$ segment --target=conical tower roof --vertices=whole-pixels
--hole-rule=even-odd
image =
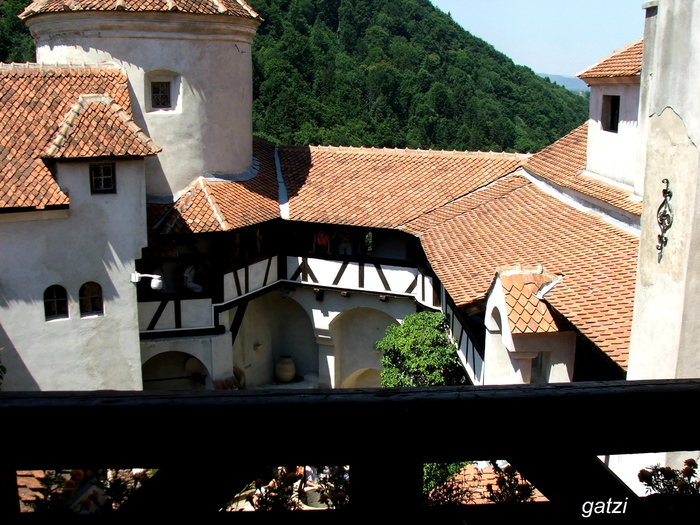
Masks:
[[[41,13],[53,13],[71,11],[121,11],[144,12],[177,12],[197,14],[215,14],[261,20],[260,16],[243,0],[36,0],[27,7],[24,12],[20,14],[20,18],[25,19]]]

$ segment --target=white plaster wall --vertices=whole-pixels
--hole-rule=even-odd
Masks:
[[[248,292],[251,292],[277,281],[277,256],[271,258],[272,259],[267,277],[267,282],[265,285],[265,274],[267,270],[268,260],[260,261],[249,266],[248,270],[249,274],[248,279],[249,287]],[[241,294],[238,293],[233,272],[229,272],[224,275],[224,301],[228,301],[246,293],[245,290],[245,269],[237,269],[239,282],[241,287]]]
[[[642,219],[642,228],[634,313],[627,379],[700,377],[700,364],[698,360],[697,343],[700,338],[700,327],[696,320],[699,303],[700,283],[695,275],[700,269],[700,217],[697,212],[699,167],[697,147],[689,138],[683,121],[675,111],[667,107],[660,116],[652,116],[648,123],[649,131],[645,188],[645,201],[653,204],[644,208]],[[656,212],[655,207],[661,203],[662,178],[669,178],[673,193],[674,223],[668,234],[668,242],[662,260],[658,262]]]
[[[700,1],[665,0],[658,3],[658,15],[648,20],[645,29],[645,55],[650,47],[653,55],[645,58],[645,66],[649,61],[649,70],[643,90],[648,103],[645,187],[645,207],[642,217],[642,229],[628,379],[688,377],[700,377],[700,354],[697,350],[697,342],[700,338],[700,321],[697,314],[700,303],[700,219],[698,207],[700,200],[698,145],[700,141],[700,102],[696,94],[700,71],[694,66],[700,53]],[[663,178],[669,179],[673,197],[674,223],[668,234],[668,242],[662,261],[658,263],[656,245],[659,231],[656,221],[656,209],[662,202]]]
[[[212,305],[211,299],[206,298],[202,299],[195,299],[183,300],[181,303],[181,320],[182,328],[204,328],[213,326]]]
[[[232,358],[235,365],[242,369],[245,374],[247,387],[255,387],[269,384],[273,381],[274,365],[274,358],[272,342],[272,328],[269,313],[265,307],[265,301],[259,298],[250,302],[247,307],[243,321],[232,348]],[[256,343],[261,345],[259,350],[255,350]],[[231,312],[232,317],[236,312]],[[229,339],[232,334],[228,333]]]
[[[576,343],[576,336],[574,332],[552,332],[554,333],[517,334],[513,335],[513,341],[518,352],[530,352],[534,353],[543,352],[547,354],[546,362],[548,366],[547,377],[548,383],[571,382],[573,377]]]
[[[291,355],[296,365],[297,375],[303,377],[313,374],[318,374],[319,365],[318,356],[318,347],[309,313],[291,297],[282,298],[281,293],[272,293],[265,296],[266,306],[272,317],[272,337],[273,353],[275,363],[283,355]]]
[[[424,276],[415,268],[390,265],[381,265],[382,272],[389,286],[389,291],[385,287],[375,266],[370,263],[365,263],[363,271],[363,290],[369,290],[377,292],[405,293],[418,274],[418,281],[411,294],[423,303],[429,306],[433,306],[433,286],[432,279]],[[308,258],[307,263],[319,284],[325,286],[336,286],[340,288],[360,289],[359,272],[359,263],[348,263],[338,283],[334,285],[335,279],[342,266],[343,261]],[[302,262],[303,258],[287,256],[288,274],[292,275]],[[302,283],[302,274],[296,279]],[[314,283],[310,278],[303,282]]]
[[[0,347],[4,348],[2,359],[8,370],[3,390],[54,390],[141,389],[141,364],[139,348],[136,289],[130,278],[135,259],[141,257],[141,248],[146,245],[146,226],[144,168],[142,160],[116,162],[117,193],[91,195],[88,162],[63,162],[58,165],[58,182],[71,198],[70,212],[67,217],[52,220],[9,222],[0,222],[0,268]],[[69,319],[45,320],[43,297],[45,289],[54,284],[63,285],[69,296]],[[98,282],[103,289],[104,315],[80,318],[78,299],[79,289],[87,281]]]
[[[238,174],[246,170],[252,163],[252,66],[250,45],[258,22],[229,16],[207,15],[193,15],[181,13],[142,13],[99,11],[42,14],[26,20],[37,44],[37,61],[50,63],[90,63],[112,61],[124,68],[129,78],[135,120],[164,151],[156,157],[147,159],[147,191],[149,195],[168,197],[179,193],[193,180],[204,173]],[[162,70],[178,73],[181,77],[181,100],[178,109],[147,111],[145,74]]]
[[[590,118],[588,132],[587,161],[587,170],[609,178],[619,183],[633,187],[635,183],[638,120],[640,89],[638,84],[608,84],[598,85],[592,84],[590,99]],[[620,121],[617,133],[602,130],[601,120],[603,95],[620,95]]]
[[[334,385],[340,385],[351,375],[359,370],[368,368],[382,370],[381,353],[376,350],[376,342],[384,337],[387,327],[392,324],[397,324],[397,320],[385,313],[375,308],[358,307],[345,311],[334,319],[330,326],[331,335],[335,345],[335,372]]]
[[[213,315],[211,298],[195,299],[181,300],[181,308],[180,312],[181,328],[185,329],[192,328],[209,328],[213,326]],[[152,301],[150,302],[139,302],[138,309],[139,329],[144,332],[148,327],[156,312],[160,305],[160,301]],[[171,300],[167,304],[160,316],[154,328],[156,330],[171,330],[176,329],[175,314],[175,301]]]
[[[548,382],[571,382],[573,375],[575,358],[576,338],[574,332],[563,332],[527,334],[511,334],[507,315],[507,307],[500,277],[497,277],[487,299],[485,323],[486,329],[485,349],[483,369],[483,385],[531,383],[533,360],[539,352],[545,352],[547,369],[545,372]]]
[[[641,223],[640,247],[633,322],[627,376],[627,380],[685,378],[700,377],[700,354],[697,343],[700,339],[700,320],[697,314],[700,304],[700,217],[698,207],[700,200],[700,167],[698,145],[700,141],[700,102],[696,93],[700,72],[696,66],[700,50],[700,3],[696,0],[659,0],[657,15],[651,1],[645,24],[644,65],[642,92],[644,107],[642,129],[645,135],[640,139],[645,148],[640,157],[644,167],[644,207]],[[616,474],[639,493],[640,487],[635,475],[640,469],[656,463],[678,467],[682,459],[699,456],[696,451],[688,453],[664,453],[612,457],[610,464]],[[673,196],[671,203],[674,213],[673,225],[667,234],[668,242],[662,260],[658,261],[657,238],[659,231],[656,218],[657,209],[662,202],[663,179],[669,179]],[[649,418],[663,418],[662,412],[650,407]]]

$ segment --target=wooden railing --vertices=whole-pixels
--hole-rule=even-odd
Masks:
[[[127,511],[113,515],[112,521],[132,521],[146,515],[155,518],[192,515],[207,521],[261,521],[280,520],[260,513],[219,514],[219,510],[261,465],[307,464],[350,465],[352,492],[351,507],[345,512],[299,512],[284,518],[287,522],[355,522],[373,517],[394,522],[499,523],[506,519],[536,520],[537,524],[601,521],[640,523],[657,518],[596,458],[601,455],[700,449],[700,440],[695,423],[700,399],[700,379],[659,381],[609,382],[489,387],[293,391],[181,392],[74,392],[0,393],[0,419],[3,427],[0,470],[0,515],[4,524],[10,518],[34,522],[49,521],[38,515],[19,516],[15,471],[97,465],[112,468],[157,467],[163,481]],[[422,463],[490,459],[507,459],[549,498],[549,503],[535,504],[462,506],[456,509],[424,507],[421,493]],[[626,514],[582,516],[582,504],[591,501],[619,501],[627,498]]]

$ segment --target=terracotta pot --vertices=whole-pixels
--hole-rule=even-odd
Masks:
[[[294,378],[296,374],[296,369],[295,364],[291,356],[281,356],[275,366],[275,377],[279,383],[287,383],[291,382]]]

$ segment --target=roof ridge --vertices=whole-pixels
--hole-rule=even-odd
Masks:
[[[210,191],[211,187],[209,181],[204,177],[200,177],[199,180],[200,187],[204,193],[215,216],[223,231],[229,231],[229,226],[214,194]]]
[[[89,103],[97,103],[104,104],[107,108],[115,113],[122,121],[137,137],[145,146],[155,154],[163,150],[147,135],[146,135],[129,114],[107,94],[81,94],[60,123],[57,131],[49,146],[42,157],[54,157],[72,133],[75,123]]]
[[[29,70],[34,73],[38,74],[44,71],[51,70],[72,71],[70,70],[109,69],[123,70],[120,66],[113,62],[85,63],[70,63],[66,64],[60,63],[46,63],[42,62],[38,63],[33,62],[19,63],[11,62],[13,63],[0,63],[0,72],[14,72],[12,71],[22,72]]]
[[[393,148],[358,147],[352,146],[317,145],[301,146],[290,145],[292,146],[280,146],[281,149],[307,149],[318,151],[333,151],[355,153],[378,153],[404,155],[434,155],[449,156],[472,157],[489,157],[513,159],[527,159],[533,155],[529,153],[518,153],[487,151],[435,150],[431,149]]]
[[[164,0],[157,2],[150,0],[103,0],[99,1],[71,0],[36,0],[31,3],[18,15],[20,19],[25,19],[37,14],[68,11],[124,11],[141,12],[145,11],[156,12],[177,12],[207,14],[212,14],[212,8],[220,14],[246,18],[262,21],[262,17],[244,0],[206,0],[198,2],[191,2],[184,0]]]
[[[623,53],[633,47],[643,42],[644,38],[642,36],[633,42],[627,44],[621,48],[614,51],[608,55],[601,58],[595,63],[587,67],[581,71],[573,75],[578,78],[587,78],[583,76],[583,75],[597,67],[601,64]],[[637,75],[641,74],[638,71],[636,74]]]

